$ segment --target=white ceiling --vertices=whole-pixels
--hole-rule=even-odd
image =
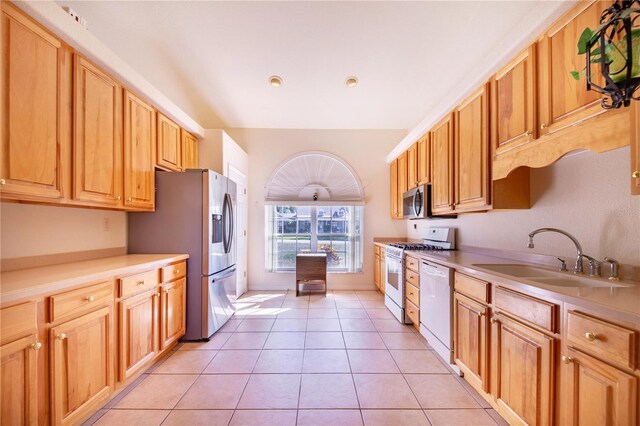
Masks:
[[[57,1],[61,5],[70,6],[89,22],[90,31],[205,128],[394,129],[411,129],[435,109],[441,101],[474,77],[474,69],[503,58],[486,57],[514,31],[529,33],[534,29],[528,17],[546,15],[559,6],[557,1],[507,1],[350,2],[333,1],[317,2],[290,1],[286,2],[96,1]],[[283,77],[284,83],[280,88],[272,88],[266,80],[273,74]],[[343,81],[350,75],[358,76],[360,83],[356,88],[347,88]]]

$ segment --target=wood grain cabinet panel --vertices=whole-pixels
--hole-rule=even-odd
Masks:
[[[128,208],[135,208],[143,210],[153,210],[155,203],[155,169],[156,120],[154,108],[126,90],[124,96],[124,205]]]
[[[114,348],[112,311],[112,307],[105,307],[52,328],[49,333],[49,341],[51,352],[51,415],[53,424],[76,424],[84,419],[107,401],[114,387],[114,367],[112,347]]]
[[[631,167],[630,171],[631,175],[631,193],[634,195],[640,195],[640,102],[635,102],[632,105],[631,115],[632,113],[631,128],[632,133],[631,138]]]
[[[70,154],[71,74],[71,52],[62,42],[15,8],[8,2],[2,2],[2,55],[3,115],[2,140],[0,150],[0,189],[4,198],[21,198],[49,201],[62,198],[64,189],[63,178],[70,177],[64,167],[68,162],[66,156]]]
[[[418,176],[418,180],[420,185],[430,183],[430,133],[428,132],[420,138],[417,143],[418,147],[418,166],[417,170]]]
[[[489,360],[488,323],[489,308],[466,297],[456,292],[454,296],[454,356],[455,362],[465,374],[465,379],[476,388],[485,392],[489,390],[488,365]]]
[[[186,313],[185,309],[186,305],[186,279],[182,278],[173,282],[162,284],[161,289],[161,347],[164,348],[173,343],[185,333],[186,327]]]
[[[37,334],[34,334],[0,346],[0,417],[3,425],[36,425],[38,420],[38,412],[37,395],[39,382],[37,371],[37,356],[39,352],[43,352],[42,345],[37,339]]]
[[[398,174],[398,213],[400,219],[403,215],[403,198],[404,192],[408,191],[408,154],[406,150],[404,153],[399,156],[397,160],[398,164],[397,172]]]
[[[381,270],[380,257],[379,253],[375,253],[377,254],[374,254],[374,283],[377,289],[380,289],[381,285]]]
[[[418,146],[416,141],[407,151],[407,189],[411,189],[417,187],[418,183]]]
[[[601,96],[596,91],[587,91],[585,79],[575,80],[569,73],[574,70],[581,71],[585,65],[585,55],[579,55],[576,47],[582,31],[587,27],[594,29],[599,25],[600,16],[604,9],[610,6],[610,2],[592,0],[579,2],[575,7],[543,34],[538,43],[539,111],[539,131],[541,136],[547,135],[592,117],[607,112],[600,106]],[[595,80],[601,85],[602,81]]]
[[[198,147],[198,142],[197,138],[188,132],[182,129],[182,165],[183,169],[190,169],[199,167]]]
[[[115,207],[122,206],[122,90],[116,81],[76,53],[75,58],[74,149],[74,171],[73,175],[74,199],[101,206]]]
[[[453,114],[449,114],[445,118],[435,125],[431,132],[431,171],[432,193],[432,211],[435,215],[440,214],[451,213],[454,209],[454,187],[453,164],[454,155],[453,126]]]
[[[454,119],[456,127],[454,140],[455,166],[455,211],[471,211],[486,210],[490,208],[491,201],[490,196],[489,156],[489,90],[488,85],[484,85],[459,105],[454,112]]]
[[[571,425],[636,425],[638,420],[637,405],[638,378],[606,364],[581,352],[570,348],[567,353],[564,375],[566,401],[564,405],[564,419],[562,424]]]
[[[553,424],[554,414],[554,339],[542,333],[498,314],[492,320],[493,325],[492,332],[493,343],[492,348],[492,369],[493,373],[491,389],[501,414],[511,424],[548,425]]]
[[[182,162],[182,158],[181,129],[177,124],[161,113],[157,113],[157,118],[157,166],[173,171],[182,171],[183,167]]]
[[[492,154],[494,158],[507,151],[535,140],[536,136],[536,101],[537,97],[535,65],[536,61],[536,46],[532,45],[517,56],[493,76],[491,83],[491,134]]]
[[[390,215],[392,219],[402,219],[401,205],[402,207],[401,200],[402,194],[399,193],[398,170],[398,159],[391,161],[390,168]]]
[[[159,290],[154,289],[145,293],[124,300],[119,303],[119,380],[124,381],[134,375],[152,359],[156,356],[159,349]]]

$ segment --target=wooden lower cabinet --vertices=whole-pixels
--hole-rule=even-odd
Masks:
[[[185,333],[186,327],[186,279],[184,278],[172,282],[161,285],[161,317],[160,321],[161,327],[161,347],[164,348],[173,343]]]
[[[156,288],[141,294],[125,299],[119,303],[119,380],[123,382],[134,375],[151,360],[157,355],[159,348],[159,299],[160,293]]]
[[[456,292],[454,296],[454,361],[463,372],[468,382],[477,389],[485,392],[489,390],[488,370],[489,356],[489,344],[488,340],[489,330],[488,322],[489,308],[466,297]]]
[[[112,307],[108,306],[97,310],[51,328],[49,332],[49,340],[51,359],[50,367],[51,391],[51,418],[53,424],[73,424],[81,421],[107,401],[114,388],[114,349]]]
[[[377,252],[374,256],[374,283],[377,289],[380,289],[381,285],[381,265],[380,256]]]
[[[562,358],[564,365],[566,403],[563,424],[570,425],[582,425],[586,424],[601,425],[636,425],[638,420],[637,406],[638,378],[633,376],[575,349],[569,348],[567,355]]]
[[[555,343],[554,338],[502,315],[497,315],[492,318],[492,375],[491,392],[495,399],[500,414],[511,424],[547,425],[554,423],[554,390],[555,386],[554,361],[554,353]]]
[[[38,390],[37,363],[37,357],[43,344],[38,341],[36,333],[0,346],[0,418],[3,425],[13,425],[36,424],[38,419],[38,413],[37,394]]]

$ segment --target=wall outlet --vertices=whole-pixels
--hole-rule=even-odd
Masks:
[[[414,230],[417,230],[417,224],[414,223],[413,226]]]

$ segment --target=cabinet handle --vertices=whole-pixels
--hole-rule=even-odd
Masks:
[[[32,344],[31,347],[34,350],[38,350],[42,347],[42,343],[40,342],[36,342]]]
[[[94,296],[89,296],[84,299],[88,302],[93,302],[95,300]]]
[[[499,322],[500,321],[496,318],[495,317],[491,318],[490,322],[493,324],[495,324]]]
[[[599,339],[601,337],[596,333],[586,332],[585,334],[585,338],[590,341],[594,341]]]
[[[62,333],[57,336],[57,339],[62,341],[63,340],[67,338],[66,334],[64,333]]]
[[[548,128],[548,125],[546,123],[542,123],[540,126],[540,129],[544,130],[544,129]]]
[[[640,178],[640,171],[634,171],[632,174],[632,178]],[[4,180],[2,180],[3,185],[4,184]]]
[[[568,356],[562,356],[561,359],[564,364],[568,364],[572,362],[573,362],[573,358],[572,358]]]
[[[137,284],[138,285],[145,285],[146,283],[146,281],[144,280],[140,280],[142,281],[138,281]]]
[[[4,185],[6,184],[6,180],[4,179],[0,179],[0,185]]]

